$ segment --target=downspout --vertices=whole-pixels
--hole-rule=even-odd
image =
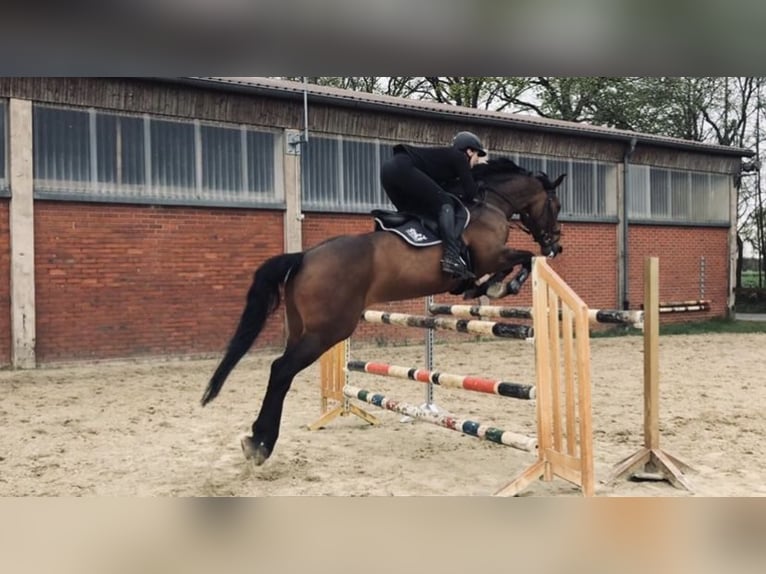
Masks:
[[[623,162],[623,203],[622,210],[623,214],[622,221],[622,237],[623,249],[621,266],[623,271],[622,294],[622,309],[627,310],[630,308],[629,292],[629,226],[628,222],[629,218],[629,196],[631,192],[630,179],[630,159],[636,149],[637,139],[634,137],[629,140],[629,146],[624,155]]]

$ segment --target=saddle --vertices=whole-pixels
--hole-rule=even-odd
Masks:
[[[393,233],[410,245],[417,248],[429,247],[440,244],[442,241],[439,235],[439,227],[436,220],[421,215],[404,212],[376,209],[371,211],[375,224],[375,231],[380,231]],[[452,197],[455,214],[455,229],[460,247],[460,254],[466,262],[469,269],[473,270],[472,262],[468,248],[459,237],[470,222],[470,211],[459,199]],[[465,280],[450,294],[460,294],[473,285],[472,280]]]

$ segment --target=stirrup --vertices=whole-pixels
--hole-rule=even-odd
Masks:
[[[474,273],[469,270],[460,257],[457,261],[451,259],[445,258],[441,260],[442,271],[449,274],[454,278],[463,279],[475,279],[476,277]]]

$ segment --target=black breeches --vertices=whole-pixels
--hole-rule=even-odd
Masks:
[[[399,211],[425,215],[437,220],[441,205],[451,202],[450,197],[434,180],[414,166],[411,158],[405,154],[396,154],[381,166],[380,176],[383,187],[387,195]]]

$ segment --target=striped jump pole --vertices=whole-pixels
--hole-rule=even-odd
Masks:
[[[670,313],[692,312],[709,311],[711,307],[710,301],[706,300],[700,300],[696,301],[684,301],[659,303],[659,314]]]
[[[457,332],[487,335],[501,338],[528,339],[534,337],[534,330],[532,326],[477,320],[454,319],[441,317],[433,317],[368,310],[363,312],[362,319],[367,322],[433,329],[452,330]]]
[[[520,308],[483,305],[458,305],[434,304],[429,307],[429,312],[434,315],[448,315],[458,317],[472,317],[481,319],[492,318],[509,318],[532,319],[532,309],[527,307],[518,307]],[[643,324],[644,311],[597,309],[589,309],[588,316],[591,323],[632,325],[639,329]]]
[[[521,307],[517,308],[486,305],[460,305],[434,304],[429,306],[429,312],[433,315],[448,315],[458,317],[472,317],[481,319],[490,318],[503,318],[532,319],[532,311],[531,307]]]
[[[537,443],[535,438],[504,430],[484,425],[478,422],[457,418],[447,415],[433,413],[410,404],[401,402],[388,398],[381,394],[376,394],[366,390],[346,385],[343,391],[346,397],[357,399],[380,408],[395,412],[417,419],[460,432],[467,435],[530,452],[535,450]]]
[[[517,383],[500,381],[481,377],[465,376],[422,369],[399,366],[378,362],[349,361],[346,368],[350,371],[366,373],[411,380],[426,383],[432,383],[446,388],[461,389],[514,398],[527,400],[535,398],[535,389],[533,385],[525,385]]]
[[[614,324],[629,325],[641,329],[643,328],[644,316],[644,312],[640,310],[627,310],[589,309],[588,314],[590,323]]]

